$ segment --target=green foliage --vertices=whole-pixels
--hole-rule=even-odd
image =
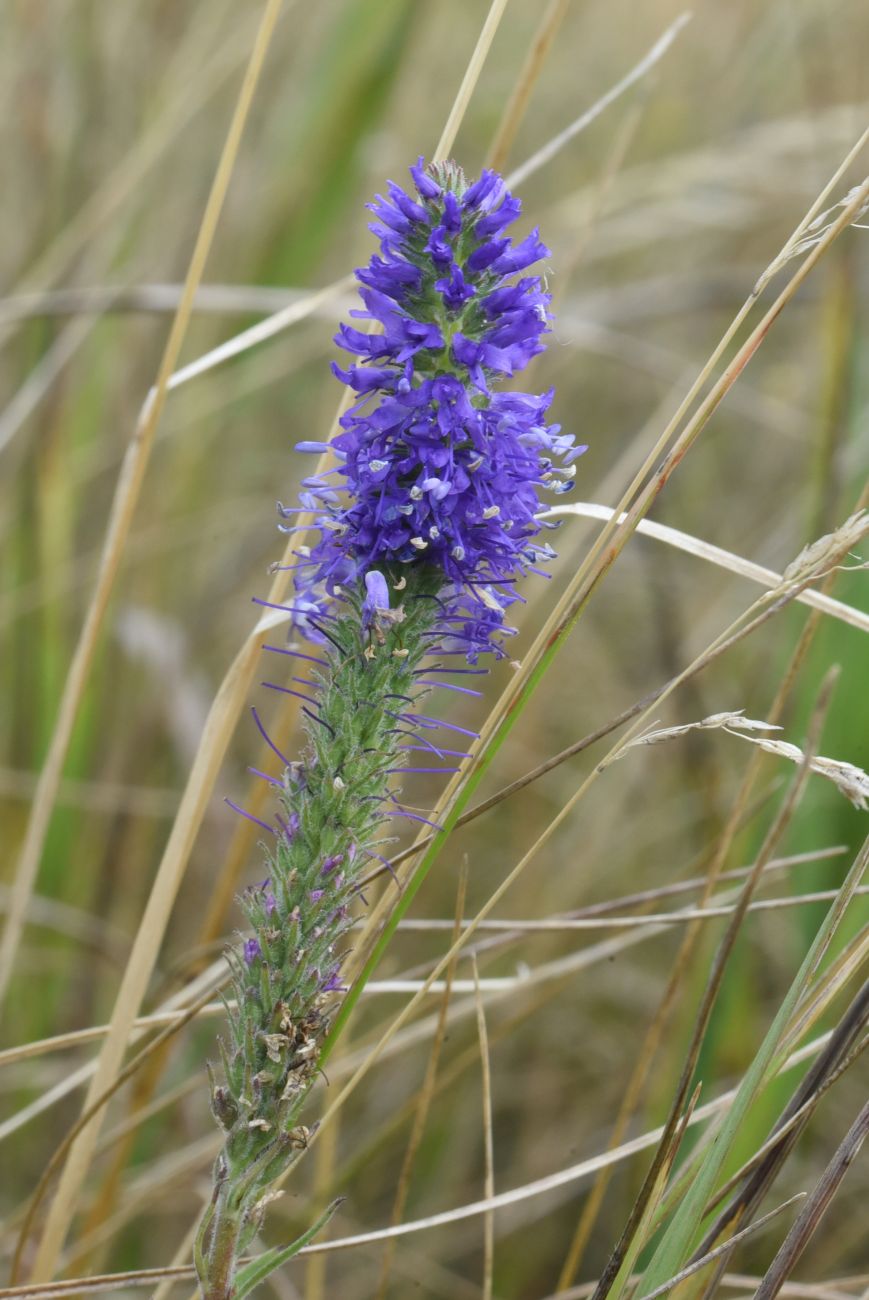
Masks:
[[[835,936],[843,916],[865,874],[868,857],[865,852],[858,856],[839,894],[818,931],[759,1048],[745,1073],[719,1132],[703,1158],[683,1200],[676,1210],[643,1275],[637,1291],[638,1300],[656,1290],[683,1269],[690,1259],[695,1237],[729,1152],[760,1093],[784,1061],[782,1045],[790,1021],[800,1002],[808,999],[820,964]]]
[[[235,1280],[235,1300],[241,1300],[278,1269],[295,1257],[305,1246],[309,1244],[328,1223],[341,1203],[337,1199],[317,1218],[310,1228],[287,1247],[277,1247],[273,1248],[239,1270]]]
[[[438,613],[438,574],[423,567],[392,575],[392,608],[369,613],[363,608],[364,588],[345,593],[345,613],[323,615],[325,657],[310,668],[305,723],[308,745],[302,760],[285,769],[280,799],[286,819],[266,860],[267,880],[247,890],[241,902],[254,934],[242,953],[230,953],[233,999],[228,1016],[228,1041],[221,1045],[224,1081],[212,1085],[212,1110],[226,1137],[214,1171],[215,1195],[200,1228],[196,1257],[205,1296],[229,1296],[235,1263],[259,1231],[272,1187],[307,1146],[310,1130],[297,1122],[319,1066],[331,1011],[339,1000],[342,941],[352,926],[359,881],[378,854],[368,851],[383,839],[382,828],[390,816],[390,793],[409,731],[400,718],[427,690],[416,682],[417,670],[432,644],[426,637]]]

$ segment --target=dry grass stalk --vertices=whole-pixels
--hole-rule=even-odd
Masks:
[[[619,750],[616,757],[621,758],[631,748],[653,745],[671,740],[699,730],[720,730],[756,745],[766,753],[785,758],[798,765],[808,760],[810,770],[830,781],[859,810],[866,810],[869,796],[869,774],[850,762],[814,755],[807,760],[803,750],[791,743],[772,738],[761,738],[745,735],[745,731],[770,730],[780,729],[774,724],[744,717],[743,710],[711,715],[697,722],[646,731],[627,742]]]
[[[795,977],[763,1042],[735,1096],[733,1109],[727,1117],[728,1142],[724,1141],[724,1133],[716,1135],[716,1144],[710,1147],[696,1173],[679,1194],[675,1214],[668,1224],[644,1275],[644,1286],[653,1287],[666,1269],[666,1263],[679,1255],[684,1261],[696,1237],[701,1221],[714,1197],[714,1188],[738,1123],[746,1118],[752,1099],[769,1081],[794,1038],[794,1025],[800,1018],[800,1010],[824,957],[830,946],[869,862],[869,837],[867,837]],[[808,761],[803,762],[796,783],[804,783],[808,772]],[[817,724],[810,733],[809,755],[817,743]],[[828,685],[834,674],[828,674]]]
[[[480,1052],[483,1107],[483,1130],[485,1171],[484,1194],[488,1201],[495,1196],[494,1175],[494,1147],[490,1055],[485,1013],[476,958],[472,955],[471,962],[473,971],[477,1026]],[[483,1300],[492,1300],[494,1260],[494,1212],[489,1210],[484,1217]]]
[[[810,759],[811,770],[833,783],[855,808],[865,811],[869,806],[869,775],[859,767],[846,761],[833,759],[818,755]],[[804,754],[798,747],[790,743],[774,739],[766,739],[742,736],[741,738],[755,744],[765,752],[781,757],[798,764],[804,760]]]
[[[778,1293],[827,1211],[840,1183],[857,1156],[869,1133],[869,1102],[867,1102],[855,1120],[817,1185],[810,1195],[755,1294],[755,1300],[772,1300]]]
[[[654,1220],[666,1191],[676,1159],[682,1147],[684,1138],[700,1096],[701,1086],[697,1085],[679,1121],[670,1134],[665,1135],[666,1149],[663,1154],[648,1197],[639,1217],[637,1228],[611,1289],[612,1300],[620,1300],[629,1286],[634,1269],[644,1244],[652,1233]]]
[[[147,1059],[186,1024],[196,1016],[206,1000],[205,996],[190,1007],[181,1019],[168,1026],[138,1053],[131,1060],[114,1078],[108,1088],[91,1100],[90,1095],[78,1120],[55,1150],[44,1170],[30,1200],[17,1241],[11,1271],[12,1282],[18,1279],[24,1249],[37,1212],[46,1195],[57,1170],[69,1167],[63,1163],[74,1148],[81,1133],[85,1131],[92,1120],[101,1113],[108,1102],[128,1079],[133,1077]]]
[[[658,1297],[667,1293],[710,1263],[730,1252],[747,1237],[760,1230],[787,1209],[805,1198],[805,1193],[799,1193],[766,1214],[748,1227],[736,1233],[723,1245],[710,1251],[705,1255],[692,1263],[672,1278],[646,1295],[643,1300],[657,1300]]]
[[[543,14],[491,144],[487,156],[486,165],[496,171],[502,171],[521,121],[525,115],[532,92],[542,69],[549,51],[567,12],[569,0],[551,0]]]
[[[28,902],[33,888],[55,798],[78,709],[148,463],[155,432],[166,400],[168,387],[192,313],[193,294],[201,278],[226,195],[243,132],[280,9],[280,0],[267,1],[197,236],[186,279],[184,296],[177,309],[154,385],[145,404],[119,478],[95,590],[64,689],[59,716],[37,790],[16,875],[12,904],[0,948],[0,998],[12,969]],[[81,1141],[73,1147],[51,1208],[34,1265],[34,1277],[50,1276],[64,1240],[73,1206],[98,1130],[81,1129]],[[115,1074],[122,1058],[127,1034],[106,1040],[105,1062],[113,1061],[110,1076]],[[84,1113],[92,1110],[102,1090],[91,1089]],[[146,983],[149,970],[139,977]]]
[[[773,592],[789,581],[797,578],[794,568],[799,562],[800,556],[781,574],[682,531],[644,518],[637,526],[638,532],[761,584]],[[869,615],[857,608],[847,605],[809,587],[799,591],[796,600],[863,631],[869,632]],[[608,507],[592,503],[572,503],[565,506],[556,506],[546,513],[548,517],[575,516],[610,521],[616,512]],[[855,544],[865,536],[865,517],[859,530],[855,528]],[[826,548],[829,540],[824,537],[812,545]],[[814,574],[811,580],[816,582],[818,574]],[[851,526],[850,519],[843,528]]]
[[[397,1033],[410,1017],[435,980],[453,956],[475,932],[477,927],[519,877],[556,830],[570,815],[579,799],[586,793],[597,776],[601,774],[626,742],[622,740],[589,775],[572,798],[567,801],[528,851],[497,888],[445,956],[438,961],[421,988],[397,1016],[342,1090],[324,1117],[318,1135],[325,1127],[381,1056]],[[739,905],[728,929],[729,940],[722,949],[718,971],[714,973],[707,992],[707,1008],[700,1016],[698,1023],[708,1016],[730,949],[756,885],[780,835],[792,814],[806,774],[804,770],[765,841],[763,850],[742,893]],[[684,1100],[684,1092],[679,1103],[680,1110]]]
[[[683,907],[671,912],[646,912],[640,915],[614,913],[620,906],[639,905],[702,887],[706,881],[698,878],[649,890],[624,898],[578,910],[568,915],[535,920],[517,919],[487,920],[478,923],[477,930],[499,934],[498,946],[530,933],[590,931],[628,926],[659,926],[663,923],[683,924],[696,920],[709,920],[728,915],[734,910],[729,904],[699,908]],[[109,1026],[104,1024],[32,1041],[0,1051],[0,1067],[16,1062],[98,1041],[107,1033]],[[827,890],[785,896],[752,902],[750,912],[808,905],[834,900],[836,892]],[[187,1021],[187,1010],[161,1010],[135,1019],[135,1030],[147,1030]],[[844,849],[836,848],[772,860],[766,870],[772,872],[789,866],[839,857]],[[401,928],[403,932],[454,930],[453,942],[465,924],[431,919],[404,922]],[[371,994],[404,990],[413,992],[422,986],[419,980],[406,979],[370,981],[366,991]],[[473,991],[473,981],[453,979],[431,986],[429,991],[441,996],[449,985],[459,991]],[[481,987],[485,989],[521,987],[523,979],[482,980]],[[197,1018],[224,1014],[224,1002],[198,1004]],[[742,868],[720,874],[719,880],[744,879],[752,868]],[[213,992],[217,991],[222,970],[219,963],[215,963]],[[17,1126],[4,1128],[0,1140],[14,1131]],[[869,887],[861,887],[857,892],[862,895]],[[185,1090],[193,1086],[189,1081],[182,1086]]]
[[[456,956],[447,968],[436,1025],[433,1034],[422,1084],[413,1108],[412,1125],[397,1182],[391,1218],[391,1225],[400,1223],[403,1217],[411,1182],[412,1173],[423,1137],[435,1091],[439,1063],[448,1025],[448,1015],[457,961]],[[464,914],[468,875],[468,863],[464,859],[459,875],[452,939],[454,944],[460,932],[462,918]],[[395,1250],[394,1242],[389,1241],[384,1249],[376,1300],[385,1300],[386,1293]]]
[[[301,1254],[308,1255],[321,1250],[330,1251],[347,1250],[475,1218],[489,1211],[521,1203],[525,1200],[550,1193],[657,1144],[663,1135],[663,1128],[657,1128],[625,1143],[617,1150],[605,1153],[494,1196],[410,1222],[305,1247]],[[161,1269],[91,1278],[81,1278],[45,1284],[34,1284],[0,1289],[0,1300],[40,1300],[75,1292],[120,1289],[132,1278],[143,1277],[145,1283],[169,1276],[193,1279],[193,1269],[189,1268],[176,1270]],[[736,1089],[731,1089],[694,1110],[690,1115],[689,1126],[697,1125],[727,1109],[736,1096]],[[830,1040],[828,1033],[802,1047],[779,1065],[781,1071],[786,1071],[813,1057]],[[474,1048],[475,1059],[479,1059],[478,1049]]]
[[[569,816],[577,802],[588,790],[593,781],[618,757],[633,735],[638,733],[649,710],[647,710],[628,733],[595,768],[573,797],[566,803],[529,851],[502,883],[462,936],[459,943],[463,944],[500,898],[513,883],[562,822]],[[357,1084],[400,1026],[410,1015],[418,999],[424,995],[429,982],[437,976],[448,958],[444,958],[435,968],[425,985],[399,1016],[366,1063],[362,1065],[334,1104],[333,1110],[341,1104]],[[669,694],[692,669],[694,664],[670,684],[663,695]],[[750,899],[750,888],[745,895],[746,902]],[[727,634],[718,639],[726,644]]]
[[[860,949],[859,944],[855,944],[851,948],[846,961],[838,961],[826,970],[813,987],[812,994],[802,1006],[800,1016],[792,1022],[792,1033],[796,1035],[803,1032],[808,1024],[819,1014],[820,1010],[835,993],[837,981],[842,980],[838,987],[844,987],[846,982],[853,974],[860,955]],[[681,915],[675,913],[671,915],[660,913],[645,917],[635,916],[610,916],[610,923],[630,923],[637,931],[660,932],[656,925],[656,917],[670,925],[678,923],[683,924],[687,921],[689,925],[694,919],[706,919],[710,916],[720,914],[725,908],[717,907],[705,909],[683,909]],[[537,968],[532,972],[534,977],[529,991],[521,996],[523,1006],[529,1004],[536,998],[541,1005],[547,998],[552,996],[552,990],[562,986],[557,983],[559,976],[554,973],[558,963],[551,962],[547,971],[542,967]],[[393,1038],[383,1055],[392,1055],[396,1050],[403,1049],[410,1044],[422,1042],[426,1035],[430,1035],[432,1030],[434,1017],[428,1017],[425,1024],[419,1023],[412,1026],[407,1026],[407,1031],[403,1030]],[[125,1220],[125,1211],[118,1216],[104,1220],[96,1236],[101,1234],[102,1240],[108,1240],[112,1234],[116,1233]],[[549,918],[538,923],[530,922],[513,926],[513,930],[518,934],[526,933],[536,925],[543,931],[554,928],[558,923],[558,918]],[[153,1174],[152,1190],[160,1187],[160,1180],[163,1176],[159,1162],[155,1162],[153,1166],[146,1172],[149,1179]],[[544,770],[550,770],[560,761],[564,761],[564,755],[541,765],[530,774],[527,779],[532,780]],[[476,927],[482,931],[491,929],[497,934],[497,927],[502,924],[511,924],[507,922],[499,923],[486,920],[477,920]],[[804,230],[812,234],[820,222],[827,219],[828,213],[820,218],[815,218],[811,221],[805,220],[801,225]],[[484,980],[479,982],[481,994],[485,995],[488,1004],[490,990],[494,990],[497,981],[488,981]],[[392,982],[396,988],[402,985],[419,990],[420,986],[418,980],[406,979]],[[120,1136],[123,1137],[123,1133],[133,1131],[136,1119],[135,1113],[126,1123],[120,1126]],[[436,980],[432,980],[423,986],[433,994],[444,986]],[[493,1041],[497,1041],[502,1035],[505,1027],[500,1022],[493,1026]],[[651,700],[647,699],[642,705],[628,713],[623,719],[628,721],[649,704]],[[165,1024],[167,1016],[171,1021],[177,1019],[176,1013],[172,1011],[165,1011],[153,1019],[162,1019]],[[580,970],[584,968],[581,963],[576,963],[572,968],[570,961],[566,961],[562,969],[566,972]],[[819,891],[815,894],[804,894],[793,900],[796,905],[825,892]],[[463,948],[464,952],[470,954],[476,951],[482,951],[483,945],[476,945],[472,943]],[[95,1240],[95,1229],[90,1233],[85,1229],[85,1241],[78,1245],[87,1245]],[[455,991],[464,990],[469,987],[469,981],[464,980],[455,982]],[[161,1289],[165,1289],[169,1284],[171,1279],[167,1273],[163,1272],[160,1283]],[[570,747],[570,752],[579,752],[588,743],[593,743],[586,737],[584,741],[578,743],[578,748]],[[689,674],[682,674],[669,685],[674,686],[689,679]],[[441,1076],[448,1075],[456,1077],[453,1071],[453,1065],[458,1063],[450,1062],[447,1070],[443,1071]],[[587,917],[588,921],[593,924],[605,923],[604,917]],[[591,961],[603,960],[603,950],[606,945],[595,945],[602,950],[600,954],[595,954]],[[187,975],[171,970],[170,975],[172,979],[184,979]],[[240,852],[236,851],[234,862],[228,863],[228,868],[237,866],[241,856]],[[234,724],[230,722],[230,710],[227,710],[225,717],[228,732]],[[454,942],[453,966],[457,959],[459,946],[457,942]],[[242,673],[234,684],[240,696]],[[456,1010],[462,1015],[468,1014],[467,1008],[457,1005]],[[372,982],[367,985],[367,989],[372,992],[379,988],[377,984]],[[138,1017],[136,1021],[131,1023],[131,1028],[139,1026],[145,1018]],[[444,1080],[442,1076],[435,1081],[436,1087],[439,1092]],[[138,1193],[140,1180],[134,1178],[132,1188]],[[143,1115],[150,1112],[151,1108],[144,1105],[139,1113]],[[791,255],[806,249],[801,250],[798,242],[791,251]],[[766,900],[769,904],[778,906],[782,900]],[[515,1023],[517,1019],[514,1012],[506,1023]],[[472,1003],[471,1013],[477,1009],[479,998]],[[213,353],[207,355],[214,358],[214,364],[218,364],[220,358]],[[612,726],[602,729],[598,734],[598,738],[612,728]],[[634,941],[632,937],[624,936],[629,941],[624,945],[625,949]],[[189,850],[189,842],[186,848],[182,845],[181,852],[183,856]],[[492,1207],[481,1212],[488,1216],[493,1212]],[[192,1146],[188,1153],[192,1159],[196,1155]],[[88,1034],[95,1034],[99,1032],[98,1027],[93,1030],[84,1032]],[[255,340],[251,340],[249,344],[244,342],[241,347],[252,346]],[[137,1205],[144,1208],[146,1201],[136,1201]],[[698,716],[702,710],[692,710],[693,716]],[[566,981],[572,977],[567,972],[562,978]],[[458,1057],[459,1062],[468,1057],[467,1051],[463,1057]],[[577,917],[577,926],[583,923],[582,918]],[[486,801],[486,806],[493,806],[494,801]],[[817,211],[821,205],[820,200],[814,206]],[[826,1293],[828,1298],[832,1293],[832,1283],[830,1289]],[[151,1055],[150,1062],[153,1068],[155,1058]],[[712,662],[712,657],[708,656],[704,662]],[[774,601],[779,601],[783,597],[773,597]],[[692,670],[700,671],[695,663]],[[525,779],[521,783],[515,783],[520,789]],[[389,982],[383,981],[381,986],[385,987]],[[469,819],[469,815],[465,814],[462,820]],[[446,1014],[446,1003],[441,1007]],[[819,1293],[824,1293],[824,1288],[818,1288]],[[502,981],[505,987],[511,981]],[[833,979],[830,972],[835,969],[835,973]],[[755,769],[755,764],[752,760],[751,768]],[[457,941],[460,936],[458,934],[453,937]],[[358,1060],[361,1054],[354,1053]],[[708,889],[711,889],[711,880],[708,884]],[[391,1242],[394,1238],[388,1237],[387,1240]],[[754,908],[755,904],[751,903],[750,908]],[[231,346],[236,340],[230,340]],[[630,522],[626,517],[624,523]],[[549,985],[545,984],[546,980],[550,981]],[[747,1285],[743,1279],[742,1286]],[[186,996],[189,1002],[189,991]],[[41,1097],[40,1103],[46,1099]],[[509,932],[501,931],[502,935]],[[219,354],[220,349],[214,351]],[[159,935],[156,942],[160,942]],[[789,1286],[785,1284],[785,1291]],[[516,987],[515,981],[511,984]],[[210,368],[210,362],[206,369]],[[204,373],[203,370],[196,373]],[[757,757],[760,758],[760,750]],[[63,1094],[59,1091],[58,1096]],[[647,521],[643,520],[642,525]],[[453,969],[452,964],[449,969]],[[211,1010],[208,1008],[203,1011]]]
[[[616,517],[626,514],[624,523],[604,529],[548,619],[515,676],[491,712],[472,751],[472,757],[457,777],[453,777],[434,809],[432,820],[444,827],[405,890],[401,906],[406,908],[455,822],[468,796],[472,793],[542,675],[602,579],[606,576],[640,521],[652,505],[712,415],[811,270],[841,232],[845,230],[869,193],[868,180],[831,228],[809,254],[674,441],[683,414],[741,320],[741,313],[714,353],[691,392],[660,438],[615,510]],[[368,975],[389,938],[390,923],[380,932],[391,906],[385,895],[370,914],[370,932],[382,935],[370,951],[364,972]],[[338,1031],[353,1007],[354,992],[350,994],[335,1025]],[[811,220],[824,192],[803,221]],[[801,234],[804,223],[800,223],[795,234]],[[746,314],[753,299],[744,308]]]
[[[161,863],[118,996],[111,1027],[85,1103],[85,1114],[101,1098],[111,1094],[130,1029],[143,997],[207,798],[257,663],[261,641],[269,622],[262,619],[239,653],[213,705],[174,826]],[[151,438],[166,395],[167,388],[192,306],[192,293],[200,277],[256,83],[280,7],[280,0],[268,0],[219,168],[215,188],[207,206],[188,279],[189,295],[178,311],[155,389],[147,406]],[[127,492],[123,474],[118,492],[124,504],[126,525],[115,539],[111,526],[107,545],[113,566],[98,591],[104,591],[101,605],[95,601],[82,641],[84,651],[78,673],[73,666],[68,683],[68,727],[56,732],[57,763],[44,767],[44,817],[37,823],[38,793],[34,811],[31,859],[35,851],[32,876],[47,826],[47,820],[78,701],[95,646],[97,633],[147,460],[136,457],[137,474],[132,491]],[[82,1130],[62,1174],[37,1257],[34,1278],[53,1271],[99,1131],[98,1123]],[[434,156],[444,157],[450,150],[507,0],[493,1]],[[287,572],[278,572],[268,600],[277,604],[283,599],[288,580]],[[22,878],[22,898],[31,889],[26,872]],[[283,563],[291,564],[295,546],[288,547]],[[6,933],[15,934],[10,916]],[[85,635],[92,620],[92,636]]]
[[[65,328],[32,371],[13,398],[8,402],[0,415],[0,456],[4,453],[15,436],[66,367],[68,363],[89,337],[96,322],[96,317],[82,317],[73,321]]]
[[[509,188],[518,188],[532,175],[545,165],[573,139],[585,129],[616,100],[641,79],[656,65],[669,49],[691,17],[690,11],[684,11],[666,30],[641,60],[614,86],[594,104],[508,175],[506,179]]]
[[[619,1242],[599,1279],[594,1295],[595,1300],[602,1300],[606,1297],[630,1247],[666,1152],[668,1136],[673,1132],[695,1071],[712,1012],[718,997],[723,979],[752,897],[759,882],[762,865],[769,861],[777,844],[793,818],[808,777],[808,764],[804,763],[766,835],[754,869],[742,889],[737,906],[716,952],[692,1028],[689,1045],[664,1130],[664,1137],[656,1153]],[[830,681],[823,692],[816,709],[808,749],[811,753],[827,707],[832,686]]]
[[[425,1231],[479,1217],[483,1214],[557,1191],[605,1167],[656,1145],[663,1135],[663,1128],[657,1128],[625,1143],[617,1151],[607,1152],[520,1186],[486,1199],[477,1201],[406,1223],[309,1245],[301,1253],[306,1256],[319,1251],[347,1251],[366,1245]],[[736,1089],[732,1088],[697,1108],[689,1115],[688,1126],[693,1127],[725,1111],[735,1099]],[[830,1035],[823,1035],[798,1050],[781,1063],[781,1071],[788,1070],[813,1057],[829,1040]],[[0,1288],[0,1300],[19,1295],[28,1296],[46,1290],[48,1295],[65,1293],[51,1289],[73,1286],[71,1281],[21,1287]],[[79,1289],[91,1279],[74,1279]],[[188,1270],[185,1277],[193,1278],[193,1270]],[[479,1061],[479,1049],[475,1048],[475,1058]],[[160,1275],[165,1275],[165,1270],[158,1270]]]
[[[695,1251],[692,1262],[698,1264],[704,1253],[709,1251],[727,1228],[751,1220],[821,1099],[838,1079],[859,1059],[866,1044],[857,1042],[869,1019],[869,985],[865,985],[839,1023],[828,1045],[812,1065],[778,1120],[768,1143],[752,1159],[753,1171],[727,1207],[719,1214]],[[718,1261],[714,1274],[705,1284],[705,1294],[712,1294],[725,1270],[730,1248],[726,1244],[717,1250]],[[727,1195],[727,1188],[739,1184],[741,1176],[735,1175],[713,1198],[710,1209]]]
[[[688,932],[680,948],[663,997],[642,1045],[610,1137],[610,1145],[615,1146],[620,1142],[637,1107],[680,987],[683,973],[694,950],[700,931],[695,925]],[[575,1276],[602,1203],[609,1180],[608,1171],[601,1171],[581,1214],[559,1278],[559,1290],[568,1287]],[[702,901],[706,905],[717,880],[722,878],[725,858],[747,804],[752,786],[759,770],[759,762],[751,765],[744,778],[734,806],[711,862]],[[816,613],[804,629],[772,707],[771,716],[778,719],[819,625]],[[864,489],[861,505],[867,495]]]
[[[175,314],[154,385],[144,405],[124,460],[109,520],[96,586],[67,677],[51,743],[41,772],[16,872],[12,905],[0,945],[0,1000],[4,995],[14,963],[28,902],[33,888],[76,717],[148,463],[156,429],[165,404],[169,383],[191,318],[194,292],[202,277],[240,145],[241,138],[280,7],[280,0],[268,0],[201,222],[185,282],[184,295]]]

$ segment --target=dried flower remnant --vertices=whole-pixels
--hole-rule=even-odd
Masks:
[[[818,755],[809,757],[808,764],[810,771],[832,782],[856,809],[863,811],[869,810],[869,774],[857,766],[848,762]],[[765,752],[784,758],[798,765],[805,761],[806,755],[799,747],[788,742],[766,738],[742,737],[761,747]]]
[[[783,579],[784,584],[804,584],[820,580],[833,570],[841,566],[843,558],[869,534],[869,512],[859,511],[852,515],[836,530],[819,538],[806,546],[784,570]],[[868,563],[858,562],[848,568],[865,569]]]
[[[736,710],[710,715],[700,721],[663,728],[651,729],[631,739],[618,751],[615,757],[622,757],[631,747],[653,745],[680,737],[690,732],[698,730],[732,729],[738,731],[769,731],[781,729],[773,724],[760,720],[746,718],[742,710]]]
[[[806,761],[805,752],[794,744],[776,738],[753,736],[745,733],[756,731],[779,731],[781,727],[759,720],[746,718],[741,710],[715,714],[696,722],[650,730],[632,739],[615,754],[616,759],[623,757],[632,748],[657,744],[681,737],[690,732],[701,730],[722,730],[759,747],[769,754],[784,758],[798,765]],[[832,782],[857,810],[869,810],[869,774],[857,766],[846,761],[819,756],[813,756],[808,759],[808,770]]]
[[[549,298],[538,276],[524,273],[548,253],[535,231],[516,244],[505,234],[521,207],[492,171],[469,185],[453,163],[426,169],[421,161],[412,169],[416,198],[394,185],[372,205],[381,252],[357,272],[363,308],[351,314],[371,323],[371,333],[343,324],[336,340],[358,360],[334,373],[358,395],[331,444],[301,442],[298,449],[320,453],[329,445],[339,463],[319,476],[304,479],[298,507],[280,507],[284,531],[305,531],[293,518],[314,513],[318,539],[298,547],[292,620],[315,644],[316,653],[273,645],[272,653],[301,660],[305,675],[266,685],[301,698],[308,743],[304,761],[286,764],[274,824],[260,823],[268,834],[266,878],[241,898],[252,935],[230,959],[235,994],[223,1056],[223,1081],[212,1088],[212,1108],[226,1138],[215,1168],[213,1199],[200,1225],[195,1258],[205,1300],[242,1298],[254,1281],[236,1262],[253,1241],[277,1181],[308,1144],[312,1131],[299,1123],[334,1009],[343,995],[343,946],[367,862],[381,857],[384,828],[393,818],[431,825],[424,816],[398,802],[395,778],[457,769],[432,765],[462,759],[464,752],[439,744],[437,718],[416,712],[420,698],[436,688],[467,690],[429,677],[482,670],[451,666],[450,655],[476,663],[481,655],[504,656],[505,611],[520,598],[515,583],[555,554],[541,540],[541,491],[569,489],[580,448],[545,419],[553,393],[538,396],[496,388],[542,350],[549,327]],[[274,1255],[282,1263],[303,1242]]]
[[[839,211],[846,208],[856,200],[865,184],[865,180],[861,184],[853,186],[836,204],[818,214],[806,228],[808,234],[789,246],[785,251],[766,271],[763,278],[764,283],[784,265],[793,258],[809,251],[820,243],[824,236],[832,227]],[[869,213],[869,201],[859,206],[853,215],[850,224],[854,229],[868,229],[860,220]]]

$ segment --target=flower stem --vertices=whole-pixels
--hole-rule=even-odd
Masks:
[[[274,846],[267,846],[266,878],[245,891],[240,901],[253,933],[239,952],[229,952],[234,998],[229,1014],[227,1042],[220,1042],[224,1079],[212,1083],[212,1111],[226,1138],[215,1166],[213,1198],[202,1217],[194,1254],[203,1300],[229,1300],[247,1293],[236,1276],[237,1261],[256,1235],[276,1185],[306,1146],[311,1131],[298,1121],[319,1069],[324,1039],[343,994],[341,941],[351,927],[359,899],[359,883],[391,817],[417,816],[401,808],[393,789],[396,773],[423,770],[403,763],[407,746],[425,740],[435,758],[441,751],[415,729],[415,705],[429,689],[417,676],[442,610],[437,594],[442,574],[420,565],[408,577],[389,568],[344,592],[341,611],[313,622],[325,642],[317,656],[304,655],[307,747],[301,761],[288,765],[279,791],[281,811],[275,818]]]
[[[215,1188],[215,1196],[200,1228],[200,1238],[197,1242],[196,1259],[200,1285],[203,1300],[232,1300],[236,1293],[234,1280],[238,1251],[238,1242],[242,1226],[241,1215],[229,1206],[229,1183],[225,1180]],[[202,1236],[207,1237],[205,1242],[200,1241]]]

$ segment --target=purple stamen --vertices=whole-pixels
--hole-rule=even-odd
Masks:
[[[290,767],[292,762],[284,755],[271,739],[262,723],[256,708],[252,706],[251,711],[256,725],[260,733],[264,740],[286,767]]]
[[[262,607],[288,613],[295,614],[310,618],[312,613],[304,607],[287,605],[268,601],[264,599],[256,597],[252,597],[252,602]],[[323,611],[319,610],[317,614],[317,618],[326,618],[333,619],[334,616]]]
[[[283,784],[280,780],[273,777],[261,770],[253,766],[249,765],[247,769],[248,772],[264,780],[271,786],[279,789],[283,789]]]
[[[432,752],[434,747],[430,745],[402,745],[398,747],[399,752]],[[446,756],[451,757],[465,758],[470,757],[470,753],[466,751],[456,751],[449,749],[433,750],[440,757]]]
[[[434,681],[427,679],[423,679],[420,684],[430,687],[437,687],[458,693],[478,698],[482,698],[482,692],[469,688],[462,687],[457,685]]]
[[[237,813],[251,822],[259,826],[270,834],[275,835],[276,833],[273,827],[264,821],[252,814],[226,796],[223,801]]]
[[[436,665],[432,667],[422,667],[414,670],[414,675],[422,675],[428,672],[435,671],[442,673],[461,675],[486,675],[489,671],[484,668],[464,668],[448,667],[441,665]]]
[[[442,831],[443,827],[417,814],[412,813],[401,807],[397,807],[384,815],[388,818],[399,816],[412,821],[426,825],[438,831]]]
[[[293,813],[290,821],[285,820],[279,813],[274,816],[285,839],[289,842],[293,840],[298,829],[299,820],[297,814]],[[291,824],[292,819],[295,819],[295,830]]]
[[[268,644],[264,644],[262,649],[271,652],[302,659],[324,667],[328,667],[328,661],[309,654],[303,653],[296,650],[284,647],[279,647]]]
[[[462,727],[455,724],[432,718],[425,715],[416,715],[415,721],[431,724],[435,727],[440,727],[466,735],[474,739],[479,739],[479,733]]]
[[[316,723],[324,727],[329,732],[334,740],[336,736],[335,729],[324,719],[310,710],[307,706],[303,705],[302,712]]]
[[[309,704],[316,706],[320,702],[291,688],[263,680],[260,684],[264,687],[275,691],[279,693],[292,696],[300,699]]]
[[[386,769],[386,774],[390,775],[407,774],[435,774],[440,775],[457,773],[460,769],[455,767],[451,768],[404,767]]]
[[[417,740],[421,742],[421,746],[441,759],[450,752],[436,746],[424,736],[418,734],[417,732],[408,730],[404,728],[391,728],[387,734],[405,735],[416,741]]]

